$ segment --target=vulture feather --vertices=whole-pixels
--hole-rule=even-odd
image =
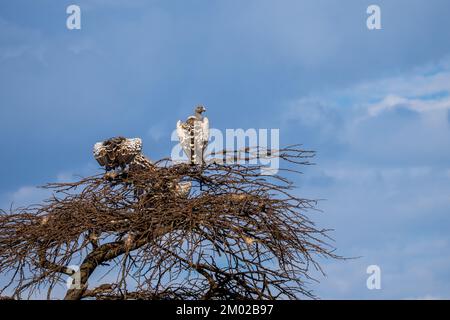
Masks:
[[[189,116],[186,122],[178,121],[177,124],[177,134],[182,148],[188,158],[190,164],[195,164],[199,165],[204,164],[204,152],[207,146],[209,138],[209,122],[208,118],[202,116],[202,113],[207,110],[201,105],[195,108],[195,116]]]

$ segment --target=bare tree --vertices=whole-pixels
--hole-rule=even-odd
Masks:
[[[262,165],[248,163],[253,153],[248,148],[240,159],[248,162],[226,164],[214,162],[203,166],[171,163],[167,158],[156,162],[152,170],[126,170],[117,175],[101,174],[68,183],[51,183],[44,187],[53,190],[53,196],[40,204],[0,212],[0,275],[9,282],[0,290],[0,296],[8,293],[13,299],[32,298],[43,289],[47,291],[47,298],[52,298],[52,291],[70,276],[80,281],[66,291],[65,299],[297,299],[303,297],[315,297],[306,284],[311,278],[310,267],[321,270],[316,257],[339,258],[328,243],[328,230],[317,228],[305,214],[310,210],[315,210],[316,201],[299,198],[294,193],[294,184],[286,177],[299,171],[299,166],[308,164],[314,153],[294,146],[266,153],[264,157],[278,157],[285,165],[277,175],[262,175]],[[88,282],[96,270],[115,276],[113,281],[102,284],[97,280],[94,286]],[[178,181],[192,181],[192,188],[188,195],[176,191]],[[74,264],[79,265],[79,271],[67,267]]]

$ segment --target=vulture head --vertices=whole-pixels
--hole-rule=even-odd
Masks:
[[[206,108],[202,105],[200,105],[196,107],[195,111],[196,113],[201,114],[204,112],[206,112]]]

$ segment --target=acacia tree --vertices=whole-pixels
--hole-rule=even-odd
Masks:
[[[0,273],[7,283],[1,290],[0,294],[15,299],[35,297],[37,292],[46,289],[49,300],[55,288],[65,284],[68,276],[74,278],[74,285],[67,290],[64,298],[73,300],[90,298],[101,299],[292,299],[315,296],[307,287],[311,267],[322,271],[316,257],[339,259],[328,242],[328,230],[317,228],[306,215],[308,210],[315,210],[316,201],[300,198],[293,194],[294,185],[286,176],[299,172],[300,165],[309,165],[314,153],[294,146],[266,153],[265,157],[277,157],[284,166],[277,175],[263,175],[261,164],[248,164],[254,154],[251,150],[245,150],[245,162],[223,163],[213,162],[203,166],[171,163],[167,158],[156,162],[153,170],[125,171],[117,175],[101,174],[85,178],[75,182],[47,184],[44,188],[53,190],[53,196],[40,204],[0,212]],[[187,196],[175,191],[177,181],[192,181],[192,188]],[[113,279],[105,283],[93,279],[94,271],[103,272],[106,278]],[[70,265],[79,265],[79,270],[74,269]]]

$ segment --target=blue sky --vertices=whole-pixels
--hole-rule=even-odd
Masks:
[[[116,135],[143,137],[145,153],[153,159],[169,155],[173,145],[170,135],[178,119],[184,119],[198,103],[206,104],[213,128],[280,128],[281,144],[303,143],[306,148],[317,150],[316,166],[307,168],[298,180],[300,196],[325,199],[319,206],[323,213],[312,215],[321,225],[335,229],[333,236],[341,255],[363,257],[345,262],[323,261],[327,277],[312,286],[320,297],[341,299],[354,298],[450,298],[450,90],[450,4],[447,0],[330,1],[174,1],[91,0],[87,1],[9,0],[0,2],[0,147],[2,158],[0,169],[0,207],[8,207],[12,200],[17,205],[40,201],[46,194],[34,187],[50,181],[71,179],[75,174],[86,175],[99,170],[90,153],[94,142]],[[369,31],[366,26],[366,9],[372,3],[381,7],[382,30]],[[66,6],[78,4],[82,12],[82,30],[66,29]],[[366,289],[366,266],[378,264],[382,272],[382,290]]]

